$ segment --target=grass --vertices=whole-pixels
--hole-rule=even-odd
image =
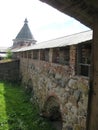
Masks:
[[[11,59],[2,59],[1,61],[0,59],[0,63],[12,62],[11,61],[13,60]]]
[[[0,130],[54,130],[51,126],[49,121],[39,116],[39,110],[37,106],[38,105],[31,104],[29,100],[29,96],[25,93],[23,88],[17,85],[9,84],[11,83],[0,82]]]

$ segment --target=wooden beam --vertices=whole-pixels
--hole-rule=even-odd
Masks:
[[[88,118],[87,130],[98,130],[98,18],[94,18],[93,29],[93,44],[92,48],[93,48],[92,65],[92,73],[90,83],[91,83],[90,94],[89,98],[88,111],[88,115],[89,113]]]

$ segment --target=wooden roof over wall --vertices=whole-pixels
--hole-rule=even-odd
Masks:
[[[46,3],[61,11],[62,12],[66,13],[64,14],[68,14],[68,15],[73,17],[85,25],[93,29],[93,21],[95,17],[98,17],[98,0],[39,0]]]

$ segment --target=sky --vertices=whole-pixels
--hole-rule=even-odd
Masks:
[[[0,40],[0,47],[9,47],[13,45],[13,39],[15,39],[15,38],[24,24],[25,17],[26,19],[27,17],[29,27],[33,35],[33,36],[37,42],[47,41],[48,40],[53,39],[64,36],[88,30],[90,29],[83,25],[82,24],[71,17],[62,13],[56,9],[38,0],[0,0]]]

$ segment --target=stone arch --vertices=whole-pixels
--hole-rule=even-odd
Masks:
[[[49,119],[51,122],[53,126],[54,127],[58,130],[62,130],[62,117],[60,109],[60,106],[58,98],[54,96],[49,96],[51,97],[48,97],[44,105],[42,113],[42,116]]]

